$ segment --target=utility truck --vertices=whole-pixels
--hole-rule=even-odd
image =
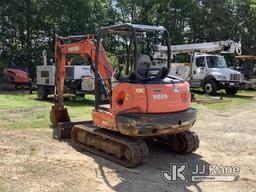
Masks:
[[[231,95],[235,95],[238,91],[243,80],[243,76],[240,72],[228,68],[224,57],[219,54],[209,54],[212,53],[234,53],[241,56],[241,44],[235,42],[231,40],[223,41],[203,43],[176,45],[171,46],[173,60],[178,54],[188,54],[190,57],[190,61],[186,63],[172,63],[170,71],[170,75],[179,77],[189,81],[191,86],[195,88],[200,87],[208,94],[212,95],[216,94],[219,89],[225,89],[226,93]],[[166,66],[167,48],[164,46],[155,46],[154,49],[153,62],[155,66]]]

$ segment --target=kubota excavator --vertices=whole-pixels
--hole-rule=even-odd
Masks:
[[[107,27],[100,30],[97,41],[91,36],[81,41],[65,45],[60,41],[56,44],[57,54],[56,61],[57,67],[56,78],[55,103],[52,109],[50,117],[54,128],[54,136],[58,138],[71,138],[74,145],[103,157],[126,167],[135,167],[145,162],[148,155],[148,149],[144,139],[152,139],[168,147],[173,151],[181,154],[190,153],[196,150],[199,146],[199,140],[197,135],[189,130],[196,121],[196,110],[190,107],[191,101],[191,96],[188,83],[180,79],[168,76],[170,67],[170,58],[171,52],[168,32],[164,27],[143,25],[127,24],[122,24],[115,26]],[[92,112],[92,121],[71,122],[68,112],[63,103],[63,91],[65,72],[66,56],[69,54],[79,54],[83,57],[86,57],[90,63],[95,76],[95,106]],[[107,56],[109,52],[105,52],[104,38],[110,35],[114,35],[114,41],[126,47],[127,53],[115,66],[114,73]],[[168,48],[168,59],[167,66],[159,68],[152,68],[150,54],[144,50],[157,43],[165,44]],[[115,35],[125,36],[127,40],[122,40]],[[110,47],[117,52],[121,46],[119,47]],[[141,42],[147,42],[149,46],[142,46]],[[147,35],[148,33],[157,35]]]

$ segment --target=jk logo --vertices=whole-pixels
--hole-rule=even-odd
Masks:
[[[185,172],[187,168],[188,164],[186,163],[182,163],[178,164],[174,163],[172,164],[171,162],[170,166],[170,170],[168,171],[162,171],[162,176],[165,181],[169,182],[176,181],[176,182],[181,181],[187,181],[187,176],[186,178]]]

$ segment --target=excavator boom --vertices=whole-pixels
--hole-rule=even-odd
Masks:
[[[76,36],[62,37],[56,36],[55,45],[55,51],[54,55],[55,59],[56,69],[55,90],[54,95],[54,105],[51,112],[50,117],[51,121],[54,126],[57,126],[59,122],[70,122],[69,114],[67,110],[64,106],[63,98],[64,92],[65,70],[66,62],[67,64],[66,56],[69,55],[79,54],[83,58],[87,57],[92,70],[95,71],[95,63],[96,49],[95,40],[91,34],[87,36]],[[98,59],[99,57],[98,66],[98,72],[104,82],[104,84],[109,90],[111,89],[110,85],[110,81],[112,76],[113,71],[111,66],[108,61],[107,56],[104,49],[102,45],[100,45],[100,49]],[[64,44],[64,40],[76,39],[78,38],[82,38],[84,39],[71,43]]]

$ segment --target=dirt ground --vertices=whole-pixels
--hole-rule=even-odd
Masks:
[[[194,154],[184,156],[175,154],[151,144],[149,147],[150,151],[150,156],[147,162],[143,165],[134,169],[128,169],[86,152],[75,149],[66,141],[60,142],[51,138],[51,129],[47,127],[38,129],[2,129],[0,132],[0,191],[55,191],[127,191],[129,192],[140,191],[207,191],[215,192],[226,191],[224,192],[256,191],[256,124],[256,102],[248,106],[241,107],[241,106],[222,111],[210,109],[202,107],[198,113],[198,120],[193,128],[198,134],[201,140],[200,147]],[[239,166],[241,170],[239,181],[235,182],[188,182],[168,183],[164,181],[161,175],[162,171],[169,170],[169,163],[187,162],[191,166],[195,164],[216,164],[224,166]]]

